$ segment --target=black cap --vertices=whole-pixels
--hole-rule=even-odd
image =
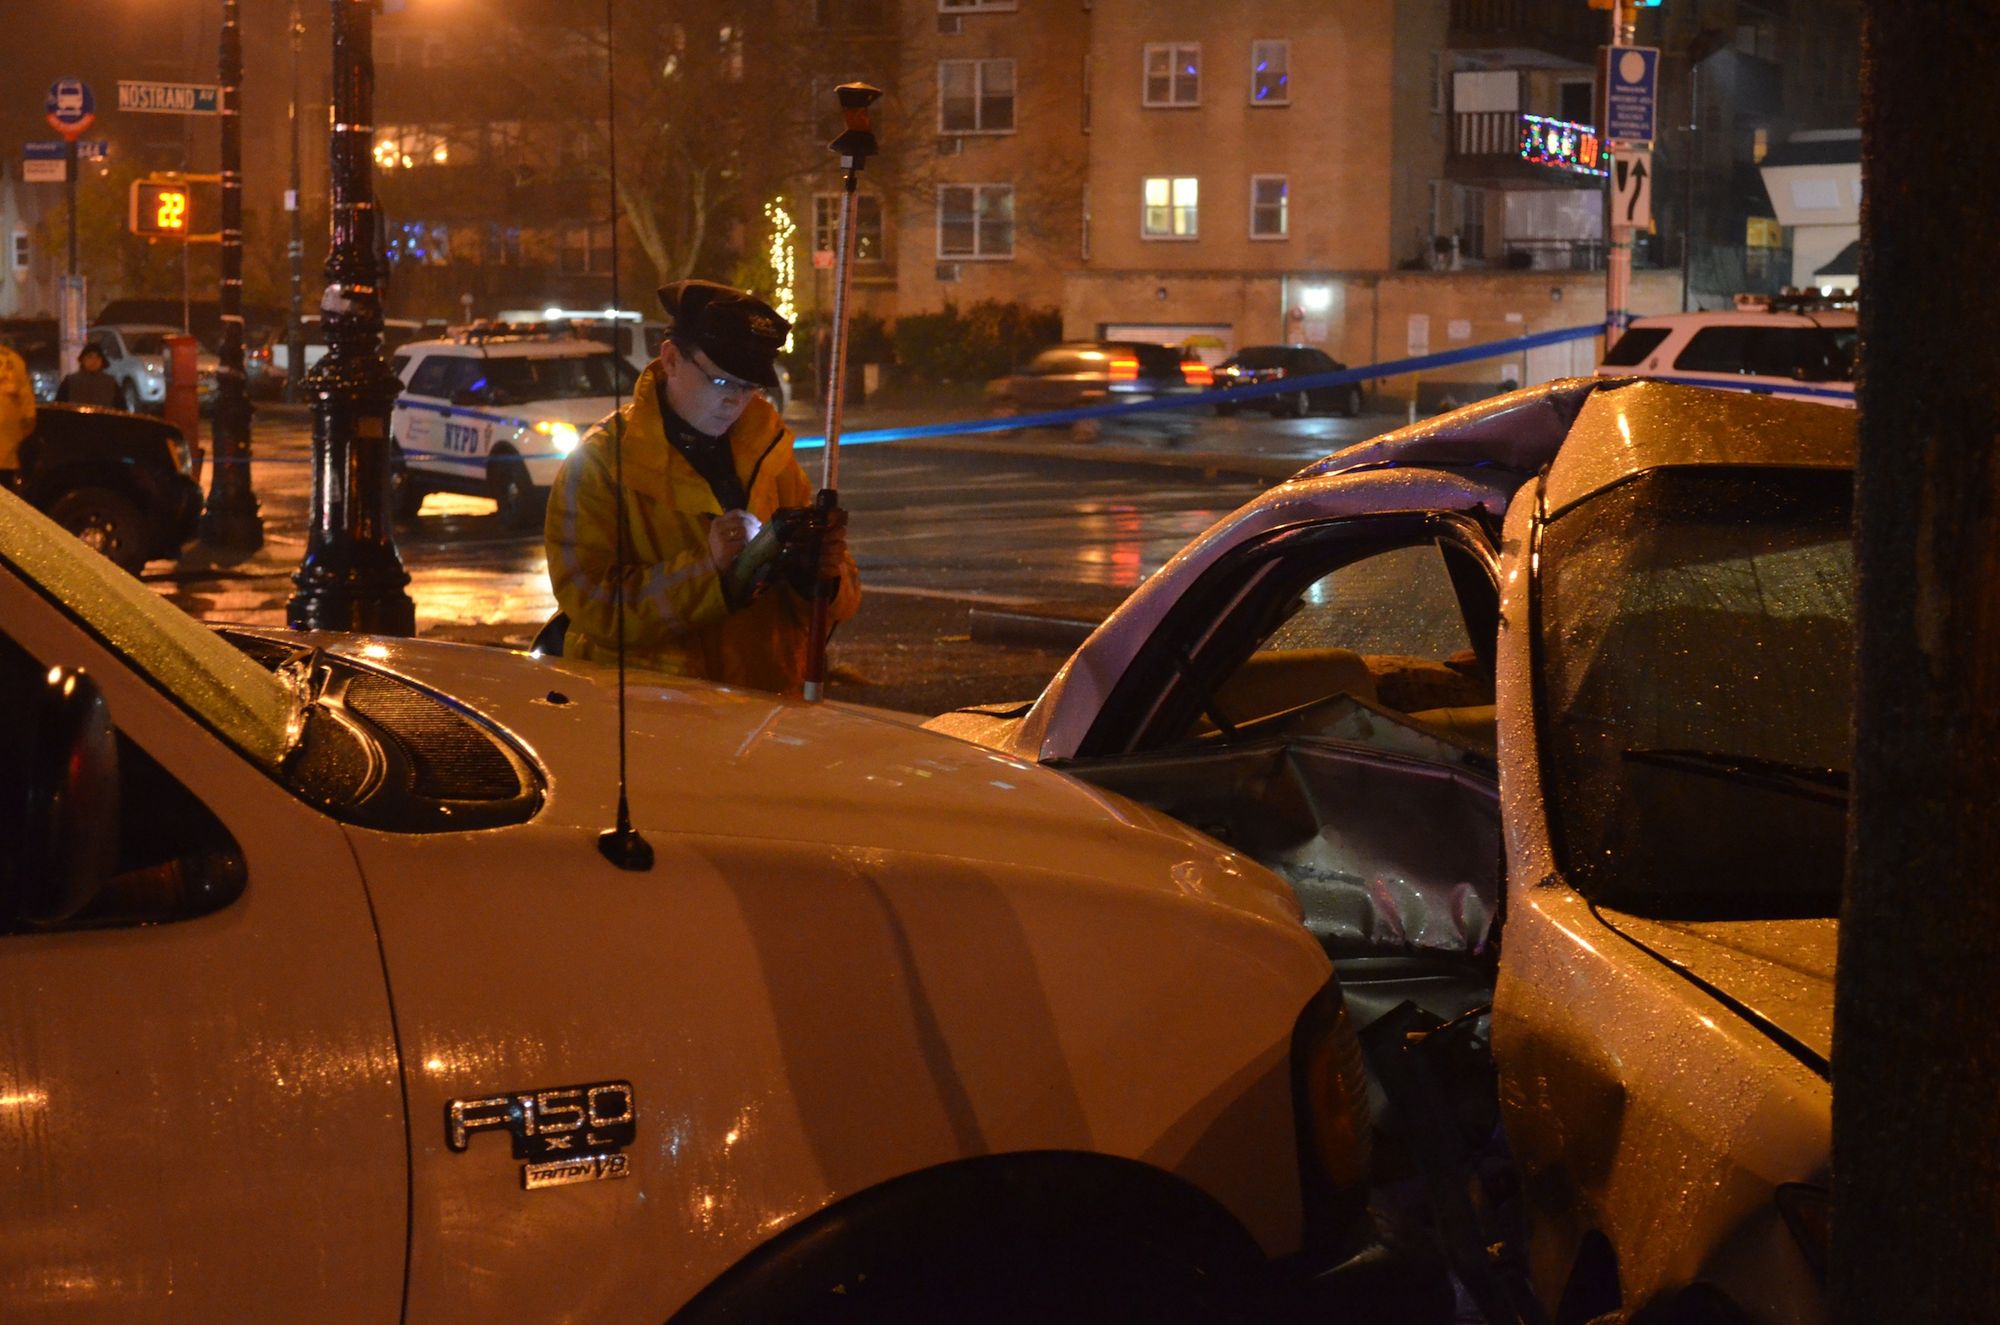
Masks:
[[[745,380],[773,390],[779,385],[774,363],[791,330],[791,324],[766,303],[742,291],[711,281],[688,279],[658,289],[662,307],[672,322],[672,339],[698,347],[719,369]]]

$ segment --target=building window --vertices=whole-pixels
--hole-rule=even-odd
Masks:
[[[29,232],[17,226],[12,235],[12,265],[19,270],[27,270],[31,264],[31,245]]]
[[[883,260],[883,215],[880,196],[857,192],[856,201],[854,239],[854,261],[859,262],[878,262]],[[812,243],[815,252],[837,253],[841,195],[836,193],[814,195]]]
[[[1015,126],[1015,62],[1010,59],[950,60],[939,63],[939,126],[942,133],[1011,133]]]
[[[1263,106],[1289,105],[1289,42],[1285,40],[1258,40],[1251,44],[1251,104]]]
[[[1200,105],[1200,44],[1147,44],[1144,49],[1143,105],[1149,107],[1191,107]]]
[[[959,13],[989,11],[1014,11],[1017,7],[1017,0],[938,0],[939,13]]]
[[[585,226],[570,226],[563,229],[561,238],[560,269],[564,274],[575,275],[604,273],[610,270],[611,244],[611,226],[607,224]]]
[[[1250,236],[1254,239],[1281,239],[1288,237],[1288,178],[1280,175],[1252,175],[1251,182]]]
[[[958,259],[1005,259],[1014,256],[1014,190],[1011,184],[961,184],[940,187],[938,203],[938,257]]]
[[[1144,199],[1142,236],[1153,239],[1194,239],[1198,234],[1198,180],[1193,177],[1148,177],[1144,182]]]

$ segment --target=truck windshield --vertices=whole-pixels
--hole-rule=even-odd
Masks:
[[[1539,724],[1551,828],[1561,870],[1585,896],[1610,907],[1662,918],[1739,919],[1837,915],[1844,857],[1854,616],[1850,471],[1707,468],[1653,470],[1564,512],[1546,528],[1537,583]]]

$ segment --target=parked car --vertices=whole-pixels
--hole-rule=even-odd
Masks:
[[[1805,295],[1786,297],[1740,296],[1734,309],[1637,318],[1605,355],[1599,375],[1635,376],[1805,399],[1852,408],[1854,401],[1854,368],[1859,319],[1852,302]]]
[[[1849,528],[1855,417],[1825,406],[1644,381],[1595,379],[1514,392],[1336,454],[1251,501],[1187,546],[1102,623],[1034,702],[959,710],[926,724],[1155,806],[1287,876],[1336,967],[1388,1103],[1380,1128],[1425,1171],[1454,1267],[1496,1320],[1676,1309],[1662,1321],[1794,1323],[1820,1320],[1830,1137],[1829,1041],[1844,828],[1853,583]],[[1460,1198],[1510,1157],[1486,1144],[1499,1123],[1512,1163],[1481,1204]]]
[[[50,318],[0,318],[0,344],[5,344],[21,355],[30,375],[33,392],[38,402],[54,402],[64,372],[60,360],[60,334],[57,320]]]
[[[193,452],[179,429],[161,420],[92,407],[51,403],[38,406],[35,429],[22,444],[19,493],[28,503],[134,576],[149,560],[178,557],[195,532],[202,503]]]
[[[391,361],[405,388],[393,408],[395,510],[401,518],[414,518],[428,492],[451,491],[493,497],[504,524],[539,530],[549,491],[563,457],[575,449],[582,434],[619,404],[623,394],[606,346],[563,332],[517,334],[505,329],[408,344]]]
[[[1366,1234],[1354,1184],[1364,1139],[1358,1053],[1327,964],[1282,882],[1233,851],[1145,808],[881,714],[636,673],[621,703],[617,668],[443,643],[276,630],[212,632],[64,538],[13,494],[0,492],[0,963],[7,991],[0,1163],[9,1180],[0,1292],[13,1314],[206,1321],[507,1320],[673,1321],[1212,1320],[1220,1296],[1287,1290]],[[598,843],[620,810],[619,731],[631,739],[630,821],[650,848],[649,869],[614,866]]]
[[[280,325],[246,355],[246,375],[251,394],[269,397],[283,393],[291,370],[287,327]],[[409,342],[440,334],[440,324],[411,319],[385,318],[378,351],[388,357]],[[317,314],[303,317],[303,371],[309,371],[327,353],[327,342],[322,320]]]
[[[1208,369],[1197,360],[1185,365],[1174,347],[1134,341],[1081,341],[1057,344],[1040,352],[1019,372],[989,383],[986,394],[1003,408],[1015,413],[1032,414],[1196,396],[1200,390],[1188,375],[1199,367],[1198,376],[1206,376]],[[1092,440],[1106,427],[1116,430],[1162,431],[1173,437],[1192,432],[1193,420],[1185,409],[1076,421],[1070,432],[1080,440]]]
[[[105,353],[106,372],[118,380],[125,410],[160,413],[165,404],[167,387],[167,337],[182,335],[179,326],[136,324],[92,326],[85,339]],[[197,348],[197,403],[204,412],[213,404],[219,360],[204,344]]]
[[[220,346],[223,327],[219,300],[157,297],[135,297],[109,300],[94,320],[94,325],[140,324],[171,327],[178,331],[184,324],[205,347],[216,348]],[[283,329],[287,315],[284,309],[246,302],[240,309],[244,322],[244,342],[246,349],[265,343],[273,329]]]
[[[1225,359],[1214,371],[1215,388],[1225,390],[1338,372],[1347,367],[1314,347],[1287,345],[1248,346]],[[1230,415],[1240,408],[1262,408],[1279,417],[1303,417],[1314,412],[1329,412],[1353,418],[1362,408],[1362,391],[1357,383],[1305,387],[1277,394],[1261,395],[1238,401],[1222,401],[1216,405],[1217,414]]]

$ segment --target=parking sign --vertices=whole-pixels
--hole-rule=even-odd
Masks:
[[[1607,91],[1607,111],[1606,138],[1615,143],[1651,146],[1655,137],[1657,77],[1660,51],[1656,48],[1632,46],[1606,47],[1607,65],[1605,83]]]

